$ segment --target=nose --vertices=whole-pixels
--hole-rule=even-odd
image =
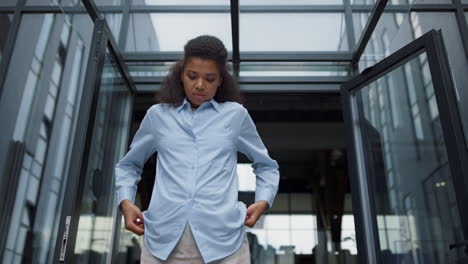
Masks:
[[[204,83],[202,78],[201,78],[197,79],[197,80],[195,84],[195,88],[199,90],[203,90],[204,88]]]

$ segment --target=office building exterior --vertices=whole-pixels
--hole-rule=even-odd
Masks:
[[[7,0],[0,2],[0,112],[2,123],[0,141],[0,263],[139,263],[141,238],[124,229],[122,216],[115,204],[114,165],[123,156],[147,109],[153,104],[161,83],[172,65],[181,57],[185,41],[202,34],[215,35],[224,42],[229,52],[229,63],[246,98],[245,103],[271,156],[279,162],[281,176],[280,187],[274,205],[248,233],[252,263],[467,263],[468,216],[468,88],[468,1],[464,0],[271,0],[214,0],[196,1],[134,0]],[[255,179],[247,158],[239,154],[239,199],[247,204],[253,202]],[[154,180],[156,154],[147,161],[138,190],[137,203],[142,209],[147,208]]]

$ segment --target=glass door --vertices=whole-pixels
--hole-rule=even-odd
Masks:
[[[59,234],[55,255],[55,262],[80,263],[114,263],[113,257],[118,254],[119,235],[121,226],[121,218],[120,213],[115,203],[114,170],[115,163],[122,157],[126,150],[131,118],[133,96],[135,89],[106,21],[97,19],[94,24],[93,40],[88,67],[86,73],[85,86],[87,90],[83,96],[80,112],[80,119],[82,126],[80,132],[82,136],[75,141],[74,148],[75,162],[70,171],[70,176],[73,180],[67,186],[67,198],[61,219]]]
[[[371,67],[342,86],[343,107],[348,131],[349,162],[355,215],[356,231],[358,242],[359,263],[393,263],[430,264],[465,263],[468,259],[468,248],[464,243],[468,238],[468,184],[468,161],[455,91],[449,70],[441,33],[433,30]]]

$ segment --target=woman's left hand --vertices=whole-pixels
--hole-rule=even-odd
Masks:
[[[247,209],[247,211],[245,221],[245,225],[246,225],[251,228],[253,227],[260,217],[264,212],[268,206],[268,203],[264,200],[262,200],[257,202],[250,205]]]

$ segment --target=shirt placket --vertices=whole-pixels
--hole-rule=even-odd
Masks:
[[[197,139],[195,131],[196,122],[198,118],[199,114],[199,113],[196,109],[195,111],[189,110],[189,124],[192,140],[193,147],[191,148],[192,150],[192,160],[191,158],[192,164],[191,168],[192,170],[192,174],[190,178],[190,186],[191,184],[190,193],[190,201],[193,205],[196,190],[195,185],[197,175],[198,163],[198,152]]]

